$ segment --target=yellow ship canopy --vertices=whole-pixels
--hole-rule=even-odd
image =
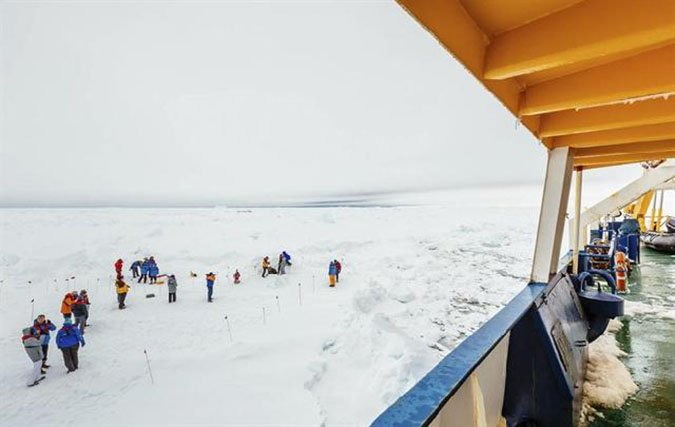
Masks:
[[[422,25],[526,126],[547,148],[573,147],[576,167],[591,168],[675,157],[675,0],[398,0],[401,5]]]

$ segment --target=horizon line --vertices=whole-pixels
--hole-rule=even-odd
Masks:
[[[538,183],[532,180],[514,182],[480,183],[421,188],[393,189],[345,193],[338,193],[318,195],[280,197],[268,202],[258,202],[250,200],[234,198],[221,200],[171,201],[163,202],[159,201],[143,203],[127,203],[95,201],[87,203],[80,202],[66,203],[38,202],[10,202],[0,201],[0,209],[95,209],[99,208],[112,209],[130,209],[163,208],[167,209],[224,208],[238,209],[247,208],[304,208],[337,207],[389,207],[407,205],[403,203],[388,203],[379,199],[398,195],[402,196],[420,193],[426,193],[491,187],[496,188],[515,186],[533,185]],[[260,199],[266,197],[261,195]]]

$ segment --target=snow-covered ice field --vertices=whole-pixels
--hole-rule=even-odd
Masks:
[[[0,352],[3,361],[0,373],[0,420],[2,425],[70,425],[86,413],[91,425],[187,425],[192,424],[365,425],[424,375],[442,357],[504,305],[524,285],[530,265],[537,210],[534,206],[487,207],[479,202],[466,211],[451,203],[437,206],[366,207],[347,208],[3,210],[1,219]],[[60,301],[68,290],[88,288],[92,300],[91,327],[86,333],[87,346],[80,350],[81,369],[67,376],[60,353],[52,341],[49,374],[38,388],[24,386],[29,364],[20,342],[20,330],[31,322],[31,299],[35,299],[35,314],[44,313],[61,326]],[[179,283],[177,304],[168,305],[165,286],[132,285],[125,311],[118,310],[112,285],[113,263],[120,256],[126,261],[154,254],[162,273],[175,273]],[[259,277],[259,261],[265,254],[274,259],[282,249],[291,252],[294,263],[286,276]],[[343,272],[337,289],[327,288],[327,266],[333,257],[343,261]],[[207,304],[204,273],[218,272],[214,304]],[[234,286],[230,277],[237,267],[243,275],[243,284]],[[143,350],[148,351],[155,383],[150,381]],[[225,317],[229,317],[233,341],[229,337]],[[147,292],[155,292],[157,298],[145,299]],[[199,272],[199,278],[190,278],[189,271]]]

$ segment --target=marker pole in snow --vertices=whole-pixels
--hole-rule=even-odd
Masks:
[[[32,293],[32,281],[29,280],[27,283],[28,284],[29,294],[31,297],[31,323],[32,325],[34,310],[34,297]]]
[[[299,301],[299,305],[302,306],[302,298],[301,287],[301,283],[298,283],[298,289]]]
[[[266,312],[265,307],[262,308],[263,320],[263,324],[266,324]]]
[[[227,325],[229,335],[231,343],[233,342],[232,334],[229,320],[228,316],[225,316],[225,320]]]
[[[147,350],[144,350],[146,361],[148,368],[149,375],[151,380],[151,384],[154,384],[154,379],[152,373],[150,364],[147,352]]]
[[[275,296],[278,310],[279,314],[281,312],[280,305],[279,296]]]
[[[313,294],[315,294],[315,275],[312,275],[312,280],[313,290]]]

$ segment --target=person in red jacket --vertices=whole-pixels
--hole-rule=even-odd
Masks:
[[[234,284],[240,284],[240,280],[241,276],[237,268],[233,276],[234,282]]]
[[[340,283],[339,282],[339,277],[342,267],[340,262],[336,260],[334,260],[336,273],[336,282]]]
[[[115,263],[114,266],[118,277],[121,276],[122,272],[123,265],[123,261],[122,259],[118,259]]]
[[[89,317],[89,313],[90,303],[88,292],[85,290],[81,290],[79,296],[79,297],[83,299],[86,308],[85,321],[85,326],[89,326],[87,322]]]

